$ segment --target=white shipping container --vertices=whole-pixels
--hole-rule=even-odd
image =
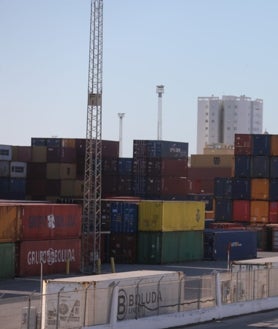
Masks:
[[[10,164],[10,177],[15,178],[26,178],[27,174],[27,164],[28,163],[24,162],[11,161]]]
[[[48,280],[44,280],[43,285],[42,316],[42,329],[53,329],[57,328],[57,320],[60,329],[65,329],[76,327],[99,325],[109,323],[113,294],[116,293],[117,307],[117,321],[145,317],[160,314],[173,313],[178,311],[180,302],[184,300],[184,276],[183,272],[166,271],[144,271],[139,271],[105,274]],[[59,311],[57,316],[57,308]]]
[[[12,146],[10,145],[0,145],[0,160],[2,160],[11,161],[12,159]]]

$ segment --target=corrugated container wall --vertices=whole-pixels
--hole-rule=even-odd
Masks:
[[[20,219],[19,209],[16,205],[12,204],[4,204],[0,203],[0,242],[14,242],[18,240],[19,240],[20,234],[20,224],[19,217]]]
[[[257,258],[257,233],[252,230],[215,230],[209,229],[204,231],[204,250],[205,254],[203,258],[218,261],[223,260],[221,261],[227,260],[228,255],[227,251],[230,250],[230,260],[237,260],[253,258]]]
[[[210,155],[194,154],[196,155],[191,155],[191,167],[196,168],[201,167],[217,167],[217,168],[221,167],[228,168],[228,167],[232,168],[234,164],[234,155]]]
[[[1,261],[0,272],[0,279],[13,278],[15,275],[15,244],[13,243],[0,243],[0,257]]]
[[[0,145],[0,160],[9,161],[13,160],[12,159],[12,146],[8,145]]]
[[[204,229],[205,209],[205,202],[193,201],[141,201],[139,205],[139,226],[138,224],[139,231],[177,231],[196,230],[200,230]]]
[[[255,156],[262,156],[260,155],[269,156],[270,154],[271,136],[272,135],[266,134],[253,134],[252,137],[252,155]]]
[[[250,134],[235,134],[234,149],[235,156],[236,155],[251,155],[252,153],[252,135]]]
[[[271,136],[270,139],[270,155],[273,156],[278,156],[278,135],[269,135]]]
[[[68,259],[71,273],[80,273],[81,257],[81,239],[68,239],[64,240],[52,240],[30,241],[22,241],[17,243],[17,252],[18,258],[16,262],[17,266],[16,273],[19,276],[39,276],[41,272],[41,262],[43,266],[43,275],[58,274],[66,274],[67,264]]]
[[[181,231],[177,232],[171,231],[173,232],[138,232],[138,262],[144,264],[162,264],[195,260],[203,260],[203,231]]]

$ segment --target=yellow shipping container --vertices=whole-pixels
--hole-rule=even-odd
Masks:
[[[18,205],[12,204],[1,204],[0,202],[0,241],[1,243],[6,242],[14,242],[18,240],[20,236],[20,219],[19,221],[20,215],[20,208]]]
[[[47,169],[46,178],[49,179],[75,179],[76,177],[76,164],[66,163],[47,163],[46,171]]]
[[[47,160],[47,147],[43,146],[32,146],[31,153],[32,162],[46,162]]]
[[[139,204],[139,231],[160,231],[164,232],[177,231],[202,230],[204,229],[205,213],[205,202],[199,201],[141,201]]]

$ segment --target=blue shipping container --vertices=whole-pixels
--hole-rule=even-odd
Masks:
[[[132,174],[133,162],[133,158],[118,158],[118,174],[121,175],[128,175]]]
[[[266,156],[252,156],[251,159],[251,175],[249,175],[253,178],[269,178],[270,172],[270,168],[269,161],[270,157]]]
[[[241,178],[241,177],[245,178],[250,177],[251,164],[251,160],[250,156],[244,155],[235,155],[235,167],[234,176],[237,177]]]
[[[204,258],[207,259],[219,261],[223,261],[228,259],[228,249],[230,253],[230,261],[246,259],[253,258],[257,258],[257,235],[256,231],[248,230],[238,230],[204,229]]]
[[[215,200],[215,220],[217,221],[221,221],[228,222],[232,221],[233,217],[232,212],[233,207],[232,204],[232,199],[218,198],[216,199]]]
[[[272,201],[278,201],[278,179],[270,179],[269,182],[269,200]]]
[[[111,209],[110,207],[111,215],[111,232],[114,233],[137,233],[138,229],[138,205],[135,203],[131,203],[123,201],[119,201],[117,202],[111,202]]]
[[[252,137],[252,155],[257,156],[263,155],[268,156],[270,155],[271,135],[267,134],[253,134]]]
[[[234,178],[233,181],[232,198],[234,199],[245,200],[249,200],[251,196],[251,188],[250,179],[248,178]]]
[[[272,156],[274,157],[270,157],[270,178],[278,178],[278,156]]]
[[[214,194],[215,198],[232,198],[232,179],[230,178],[222,177],[218,177],[214,179]]]

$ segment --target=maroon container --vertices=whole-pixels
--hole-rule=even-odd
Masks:
[[[30,162],[32,158],[32,151],[31,146],[13,146],[12,149],[12,161],[26,162]]]
[[[102,157],[110,157],[115,158],[119,157],[119,142],[117,141],[113,141],[103,140],[102,143]]]
[[[46,163],[27,162],[27,179],[42,179],[46,178]]]
[[[146,194],[150,197],[176,196],[183,197],[181,196],[186,196],[188,192],[188,182],[186,178],[187,177],[179,177],[166,176],[162,177],[148,177],[146,190]]]
[[[215,192],[214,191],[214,179],[204,178],[199,179],[195,178],[189,178],[188,181],[188,193],[195,193],[199,194],[206,193],[206,194]]]
[[[250,134],[235,134],[234,147],[234,154],[237,155],[251,155],[252,153],[252,135]]]
[[[118,158],[114,158],[110,157],[108,158],[102,157],[102,173],[105,174],[117,174],[118,162]]]
[[[217,177],[232,177],[232,173],[233,171],[231,167],[216,168],[214,167],[202,167],[198,168],[194,167],[189,167],[188,170],[188,176],[189,180],[200,179],[213,179]]]
[[[118,185],[118,176],[116,175],[102,175],[102,198],[105,198],[113,196],[117,196],[117,192],[118,188],[117,183]]]
[[[269,202],[269,223],[273,223],[277,224],[278,222],[278,201],[272,201],[274,202]]]
[[[40,179],[27,179],[26,184],[26,193],[28,196],[32,196],[32,200],[34,196],[36,197],[42,197],[41,200],[44,200],[46,195],[46,184],[47,180],[44,178]],[[35,198],[37,199],[39,198]]]
[[[21,240],[39,240],[62,239],[75,239],[80,238],[81,234],[82,206],[77,204],[44,204],[30,203],[21,205],[21,217],[22,227]]]
[[[112,257],[114,257],[116,263],[132,263],[132,264],[136,263],[136,257],[137,247],[136,249],[137,241],[137,234],[117,233],[111,233],[110,238],[110,253]]]
[[[33,241],[22,241],[17,244],[17,253],[18,257],[16,259],[16,275],[24,277],[27,276],[39,276],[41,272],[41,268],[42,266],[43,275],[58,274],[66,274],[67,266],[67,260],[69,260],[69,269],[70,273],[76,273],[80,272],[81,260],[81,239],[68,239],[66,240],[55,240]]]
[[[60,197],[61,193],[61,180],[57,179],[48,179],[46,182],[46,192],[47,196],[55,196]]]
[[[148,159],[147,164],[147,175],[156,176],[180,176],[187,177],[188,175],[188,160],[186,159],[170,159],[154,158],[152,159]]]

